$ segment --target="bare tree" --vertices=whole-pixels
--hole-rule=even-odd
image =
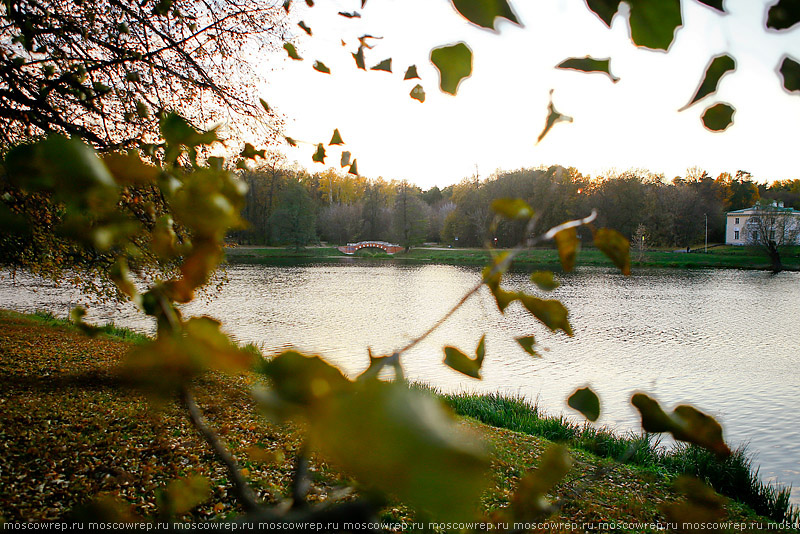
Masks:
[[[278,44],[284,30],[284,11],[269,0],[220,0],[204,1],[180,0],[140,1],[128,0],[9,0],[0,7],[0,144],[8,146],[53,130],[78,136],[103,149],[143,143],[136,138],[153,139],[156,126],[150,114],[171,109],[197,122],[221,121],[235,115],[244,118],[245,127],[266,138],[274,134],[278,119],[259,103],[244,56]]]
[[[800,233],[800,212],[791,208],[784,207],[782,203],[773,202],[773,203],[760,202],[753,207],[754,213],[749,216],[745,224],[746,240],[748,244],[763,246],[771,259],[773,272],[780,272],[783,268],[780,256],[779,247],[797,244]]]

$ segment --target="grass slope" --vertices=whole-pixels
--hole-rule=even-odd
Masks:
[[[164,510],[165,490],[172,480],[198,474],[211,479],[210,489],[203,502],[178,518],[197,520],[222,517],[239,510],[230,493],[225,472],[175,402],[153,404],[138,391],[122,387],[117,380],[116,367],[131,343],[108,335],[89,339],[72,327],[45,318],[0,311],[0,449],[3,461],[0,471],[0,521],[60,520],[98,497],[112,497],[122,502],[127,512],[138,517],[156,518]],[[301,445],[301,436],[291,428],[272,426],[256,416],[248,391],[253,376],[208,375],[196,383],[195,394],[210,424],[217,429],[244,467],[260,500],[276,503],[288,496],[294,458]],[[663,475],[574,450],[575,465],[565,481],[557,486],[555,498],[564,498],[566,503],[553,521],[604,522],[643,522],[666,521],[658,506],[677,499]],[[507,506],[512,492],[526,472],[536,465],[549,440],[515,431],[488,426],[466,417],[462,423],[481,435],[492,449],[492,485],[482,498],[485,513]],[[326,501],[346,479],[321,460],[313,457],[311,501]],[[738,504],[729,504],[730,521],[760,521],[752,513]],[[608,474],[581,491],[576,491],[598,466],[608,466]],[[386,509],[386,518],[410,519],[408,511],[399,503]],[[648,532],[646,528],[626,531]]]

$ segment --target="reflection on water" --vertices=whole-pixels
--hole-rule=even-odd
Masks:
[[[800,486],[800,431],[795,410],[800,400],[800,354],[794,340],[800,328],[800,273],[785,273],[775,276],[760,272],[729,270],[642,270],[627,278],[605,269],[587,268],[561,278],[562,286],[551,294],[568,305],[575,337],[551,334],[514,303],[503,317],[486,291],[479,292],[437,332],[403,357],[408,377],[454,391],[500,391],[536,400],[551,413],[569,411],[564,400],[576,388],[588,383],[601,396],[603,413],[599,422],[621,430],[638,429],[638,420],[628,401],[633,391],[642,390],[654,395],[667,407],[689,402],[721,420],[729,443],[750,443],[764,478]],[[448,266],[347,263],[291,266],[239,265],[229,266],[230,282],[210,301],[193,303],[184,309],[188,315],[208,314],[221,320],[226,330],[242,342],[253,342],[268,353],[294,347],[305,352],[320,354],[354,376],[368,364],[367,347],[377,354],[390,352],[424,331],[480,280],[480,269]],[[63,316],[81,299],[79,294],[21,274],[14,283],[7,276],[0,280],[0,307],[26,311],[46,309]],[[487,333],[487,354],[482,382],[464,377],[442,366],[442,346],[450,343],[471,354],[483,332]],[[130,307],[101,306],[90,309],[89,318],[98,322],[110,321],[148,331],[153,327]],[[535,333],[542,359],[534,359],[518,347],[512,338]],[[511,274],[507,286],[535,291],[523,274]]]

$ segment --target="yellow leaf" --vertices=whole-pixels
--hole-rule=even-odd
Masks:
[[[555,234],[554,239],[557,246],[562,268],[567,272],[572,271],[574,267],[577,254],[580,247],[580,243],[577,237],[577,232],[576,228],[572,227],[560,231]]]
[[[606,228],[601,228],[594,233],[594,244],[599,249],[619,268],[624,275],[630,275],[629,241],[618,232],[614,230]]]

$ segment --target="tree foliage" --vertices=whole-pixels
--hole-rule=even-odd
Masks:
[[[304,187],[298,181],[289,181],[281,193],[279,208],[271,215],[271,223],[274,228],[276,242],[291,244],[297,251],[315,239],[315,215],[311,199]]]

